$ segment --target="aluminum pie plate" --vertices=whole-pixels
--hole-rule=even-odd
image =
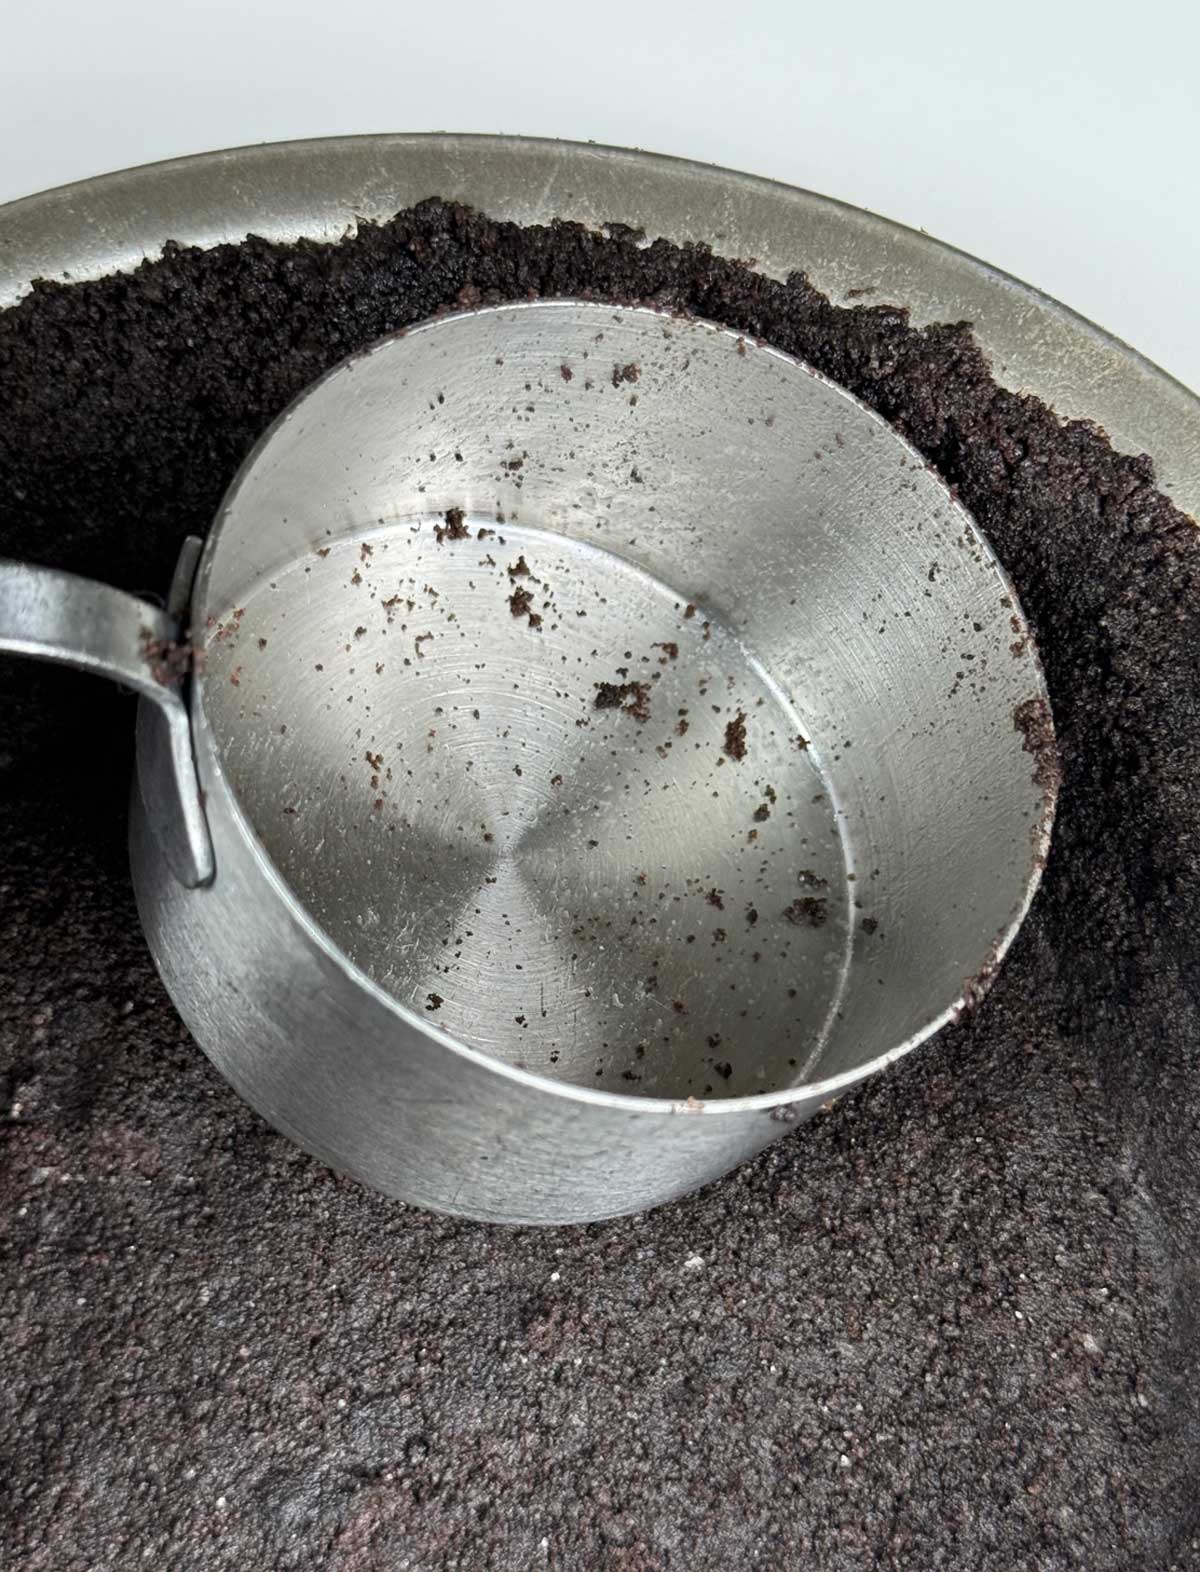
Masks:
[[[914,322],[970,320],[1001,384],[1042,398],[1063,417],[1093,419],[1121,451],[1150,454],[1162,488],[1184,512],[1200,516],[1200,398],[1135,351],[1061,304],[994,268],[912,229],[823,196],[753,176],[639,151],[554,140],[438,133],[406,133],[289,142],[215,152],[123,171],[28,197],[0,208],[0,307],[16,301],[36,278],[84,280],[135,267],[170,240],[204,246],[240,240],[251,232],[276,240],[336,240],[363,218],[382,219],[432,194],[474,205],[495,218],[530,223],[565,217],[593,226],[617,220],[679,243],[702,241],[728,257],[754,257],[761,272],[780,278],[799,268],[836,303],[863,298],[907,306]]]

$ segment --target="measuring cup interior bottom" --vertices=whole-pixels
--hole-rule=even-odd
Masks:
[[[611,550],[543,530],[455,516],[405,519],[336,540],[272,573],[207,630],[205,708],[239,803],[282,875],[315,920],[361,969],[402,1003],[481,1052],[559,1080],[631,1095],[710,1098],[757,1094],[797,1084],[812,1073],[847,980],[855,884],[834,798],[821,766],[822,746],[759,660],[716,615]]]

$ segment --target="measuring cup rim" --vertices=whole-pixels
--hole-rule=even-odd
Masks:
[[[872,1058],[836,1074],[763,1093],[706,1099],[642,1096],[588,1087],[524,1069],[469,1045],[383,988],[323,930],[283,876],[261,840],[221,765],[221,751],[207,724],[204,707],[205,680],[202,663],[194,675],[191,698],[192,724],[216,763],[235,824],[262,875],[305,936],[350,981],[406,1027],[484,1069],[534,1091],[587,1105],[636,1114],[714,1114],[769,1113],[796,1103],[823,1103],[899,1060],[968,1010],[985,995],[1029,911],[1044,869],[1056,807],[1058,785],[1053,780],[1044,787],[1044,817],[1034,837],[1021,899],[995,939],[985,963],[974,978],[965,978],[959,995],[898,1043]],[[226,492],[200,557],[192,587],[192,626],[203,631],[210,580],[227,521],[241,489],[276,434],[316,390],[392,344],[460,322],[566,304],[607,317],[635,313],[686,330],[705,330],[777,360],[825,385],[881,427],[906,450],[914,464],[928,471],[953,511],[976,541],[1011,604],[1032,658],[1031,697],[1043,703],[1051,737],[1053,722],[1045,676],[1037,646],[1014,584],[979,525],[925,456],[881,415],[840,384],[791,354],[710,320],[649,305],[630,305],[557,296],[463,308],[396,330],[351,353],[305,387],[269,425],[250,450]]]

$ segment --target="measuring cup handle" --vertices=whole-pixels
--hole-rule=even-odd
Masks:
[[[139,716],[138,787],[147,817],[176,876],[189,888],[210,882],[214,872],[213,853],[196,774],[188,711],[180,690],[183,661],[170,659],[177,652],[178,614],[186,603],[186,586],[180,603],[180,586],[185,577],[189,587],[199,543],[188,543],[177,569],[168,612],[113,587],[58,570],[0,559],[0,650],[69,665],[103,675],[135,690],[145,700]]]

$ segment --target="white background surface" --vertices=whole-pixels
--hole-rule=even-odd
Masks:
[[[0,0],[0,201],[113,168],[218,146],[353,131],[450,129],[554,135],[633,145],[743,168],[834,195],[928,230],[1047,290],[1128,341],[1200,390],[1200,12],[1196,0],[1144,0],[1139,5],[921,0],[814,5],[758,0],[560,3],[402,0],[110,0]]]

